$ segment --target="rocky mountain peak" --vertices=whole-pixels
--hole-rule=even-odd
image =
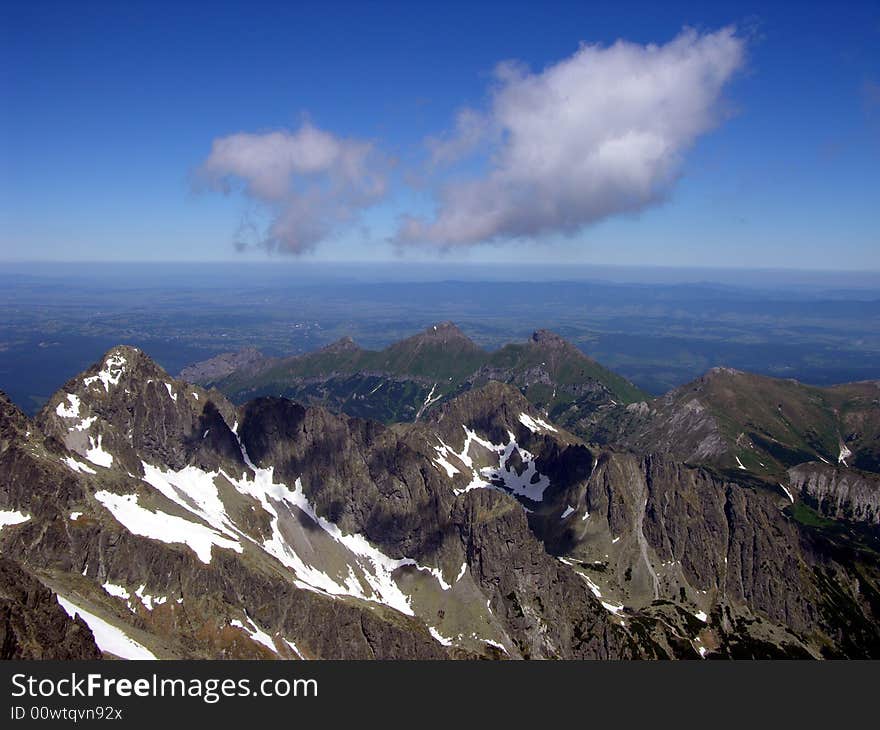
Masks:
[[[429,327],[425,330],[423,334],[432,337],[436,337],[445,340],[456,338],[464,339],[468,339],[455,323],[448,321],[443,321]]]
[[[69,450],[95,465],[138,473],[142,457],[178,468],[193,461],[208,466],[215,466],[217,452],[236,458],[241,457],[229,424],[234,422],[234,409],[222,395],[172,378],[152,359],[135,347],[117,346],[107,351],[102,359],[68,382],[51,397],[35,421],[42,432],[59,440]]]
[[[360,349],[356,342],[349,336],[345,336],[327,345],[320,350],[321,352],[328,353],[339,354],[349,352],[355,352]]]
[[[464,424],[477,428],[491,438],[504,439],[508,433],[520,430],[520,426],[527,423],[536,424],[544,421],[544,415],[538,411],[518,389],[508,384],[492,380],[483,385],[468,391],[445,403],[432,414],[432,421],[444,429],[451,429],[450,434],[458,434]],[[554,427],[547,432],[561,434]]]
[[[424,345],[442,346],[455,345],[469,349],[478,350],[478,346],[453,323],[449,321],[444,321],[431,326],[422,332],[395,345],[391,348],[413,346],[420,347]]]
[[[533,332],[531,338],[531,342],[547,347],[554,348],[563,348],[570,344],[559,335],[546,329],[540,329]]]
[[[168,377],[164,370],[151,358],[136,347],[125,345],[119,345],[113,347],[106,352],[102,358],[83,373],[82,382],[84,386],[93,390],[103,389],[105,393],[109,393],[113,387],[118,385],[124,381],[140,381],[151,377],[155,378]]]
[[[742,371],[730,367],[716,366],[707,371],[704,377],[708,379],[719,377],[742,375]]]

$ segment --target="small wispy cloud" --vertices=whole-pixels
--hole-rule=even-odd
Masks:
[[[250,212],[239,228],[236,243],[237,248],[257,246],[270,251],[299,254],[310,250],[344,226],[355,223],[362,210],[378,202],[386,192],[389,160],[377,150],[372,142],[340,137],[306,122],[295,131],[283,130],[260,134],[238,133],[214,140],[210,154],[196,172],[196,185],[228,193],[239,190],[256,205],[261,216]],[[267,217],[269,222],[261,226],[255,221]]]
[[[573,232],[610,216],[640,210],[668,197],[680,172],[683,155],[699,137],[717,125],[723,116],[720,101],[723,88],[744,61],[744,42],[731,27],[703,35],[687,28],[666,45],[641,45],[620,41],[608,47],[584,45],[572,56],[535,74],[512,62],[497,66],[486,110],[464,109],[457,115],[452,132],[427,140],[430,170],[474,154],[483,156],[485,174],[439,185],[437,212],[432,219],[404,216],[394,241],[399,245],[425,244],[443,248],[478,244],[483,242]]]

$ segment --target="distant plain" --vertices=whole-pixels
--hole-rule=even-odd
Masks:
[[[652,394],[660,394],[719,365],[821,385],[880,378],[880,273],[597,267],[533,267],[406,263],[340,264],[277,261],[264,264],[211,263],[143,264],[0,264],[0,388],[31,414],[58,388],[116,344],[138,345],[173,375],[190,363],[251,345],[270,355],[304,353],[349,335],[365,348],[381,348],[443,320],[455,321],[467,335],[487,350],[528,337],[535,328],[551,329]]]

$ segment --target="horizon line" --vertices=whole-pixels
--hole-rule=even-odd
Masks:
[[[210,265],[214,264],[295,265],[362,265],[375,267],[389,265],[405,267],[437,265],[475,267],[522,267],[520,263],[458,260],[414,260],[314,259],[302,259],[281,257],[260,259],[78,259],[74,260],[56,259],[0,259],[0,266],[9,265],[169,265],[189,264]],[[526,262],[529,266],[542,268],[567,267],[614,269],[645,269],[697,271],[701,270],[718,271],[781,272],[852,274],[863,276],[875,274],[880,276],[880,268],[835,268],[764,266],[744,266],[717,264],[697,264],[611,263],[572,262],[561,261],[557,262]]]

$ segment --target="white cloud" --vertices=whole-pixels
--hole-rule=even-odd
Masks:
[[[364,208],[377,202],[385,193],[388,162],[369,142],[336,136],[305,122],[297,131],[277,131],[261,134],[239,133],[214,140],[210,154],[198,171],[198,178],[211,188],[229,192],[240,187],[244,193],[267,211],[270,221],[265,228],[257,228],[250,217],[242,223],[238,234],[248,233],[248,241],[238,241],[239,245],[257,245],[274,252],[301,253],[309,250],[334,233],[339,226],[353,221]]]
[[[535,74],[508,62],[497,67],[487,111],[464,110],[458,114],[453,133],[427,141],[432,165],[448,163],[481,148],[486,152],[486,172],[482,176],[451,182],[440,188],[434,220],[405,216],[396,237],[397,244],[428,244],[449,248],[494,240],[573,232],[609,216],[638,210],[662,200],[671,191],[679,172],[683,155],[696,139],[720,122],[719,103],[723,87],[744,61],[744,44],[731,27],[703,35],[687,28],[666,45],[641,45],[620,41],[610,46],[584,45],[572,56]]]
[[[485,116],[472,109],[464,108],[456,114],[455,129],[451,135],[428,138],[427,142],[431,155],[432,166],[452,163],[469,154],[484,141],[491,131],[488,121]]]

